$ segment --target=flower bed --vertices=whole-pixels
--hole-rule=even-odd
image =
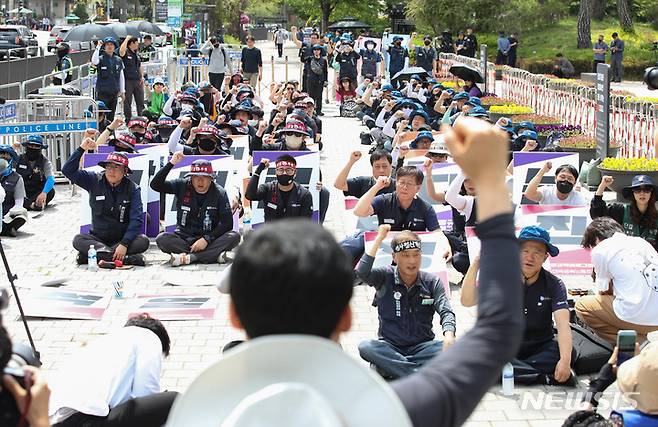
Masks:
[[[656,97],[647,97],[643,96],[639,97],[629,96],[625,98],[625,102],[643,103],[654,104],[658,104],[658,98]]]
[[[582,129],[580,125],[551,124],[539,124],[535,126],[537,134],[540,136],[547,136],[554,132],[560,132],[564,134],[567,138],[582,134]]]
[[[489,112],[494,114],[503,115],[510,115],[529,114],[533,113],[533,109],[530,107],[514,104],[507,104],[503,105],[494,105],[490,107]]]
[[[533,123],[536,127],[539,125],[558,125],[561,123],[560,119],[554,117],[546,116],[535,114],[522,114],[515,117],[515,120],[520,121],[518,122],[525,121],[529,121]]]
[[[483,96],[485,97],[481,97],[481,102],[482,106],[487,106],[504,105],[513,104],[515,103],[511,100],[497,97],[493,96]]]
[[[620,171],[630,171],[637,172],[658,171],[658,159],[636,158],[605,158],[599,167],[601,169]]]

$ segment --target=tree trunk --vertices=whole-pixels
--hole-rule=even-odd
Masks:
[[[617,9],[619,17],[620,25],[624,31],[631,32],[633,31],[633,26],[627,0],[617,0]]]
[[[591,18],[596,20],[600,20],[604,19],[605,15],[605,0],[593,0],[592,3],[592,9]]]
[[[334,6],[330,0],[320,0],[320,5],[322,13],[322,18],[320,31],[323,35],[325,33],[329,25],[329,21],[331,13],[333,10]]]
[[[577,46],[579,49],[590,48],[592,47],[591,40],[591,30],[590,26],[591,18],[591,0],[581,0],[580,4],[578,20],[578,35]]]

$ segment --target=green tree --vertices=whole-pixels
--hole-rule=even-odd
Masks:
[[[72,13],[79,17],[81,23],[87,22],[89,19],[89,15],[87,11],[87,7],[85,3],[83,2],[77,2],[74,7]]]
[[[581,0],[578,18],[577,35],[577,46],[579,49],[590,48],[592,47],[591,40],[591,15],[592,7],[591,0]]]

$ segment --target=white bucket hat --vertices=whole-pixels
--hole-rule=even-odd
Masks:
[[[165,427],[218,427],[247,427],[264,426],[299,427],[311,425],[321,427],[351,427],[371,425],[381,427],[411,427],[411,422],[400,400],[390,387],[377,375],[340,349],[338,345],[330,340],[308,335],[278,335],[263,337],[248,341],[232,349],[225,358],[206,369],[193,381],[188,390],[175,400]]]

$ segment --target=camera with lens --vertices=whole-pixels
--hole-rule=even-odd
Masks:
[[[27,365],[38,367],[40,364],[34,355],[31,347],[21,344],[12,344],[11,340],[7,331],[2,324],[2,315],[0,312],[0,371],[6,375],[10,375],[25,389],[25,381],[23,367]],[[20,418],[20,412],[11,393],[2,387],[0,391],[0,426],[15,426],[19,424]],[[4,310],[8,304],[8,295],[5,289],[0,289],[0,311]]]

